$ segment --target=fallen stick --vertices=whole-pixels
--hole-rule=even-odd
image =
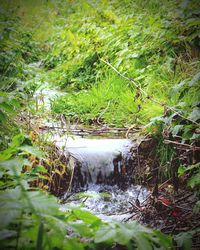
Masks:
[[[194,145],[186,144],[175,141],[168,140],[164,140],[165,145],[166,144],[170,144],[184,148],[189,148],[195,151],[200,151],[200,147],[198,147]]]
[[[80,134],[93,134],[110,133],[120,133],[125,132],[129,129],[127,128],[109,128],[93,129],[70,129],[70,128],[67,130],[61,127],[57,126],[48,126],[44,125],[46,126],[40,126],[39,129],[44,130],[56,130],[54,129],[62,130],[64,132],[71,132],[73,134],[77,133]],[[137,130],[136,127],[133,131],[133,128],[131,133],[138,132],[139,128]]]
[[[185,195],[187,196],[182,197],[177,200],[175,200],[175,203],[179,203],[184,200],[185,200],[191,196],[195,194],[191,193],[189,194]]]

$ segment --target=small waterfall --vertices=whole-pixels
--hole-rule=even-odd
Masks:
[[[93,139],[77,137],[72,138],[70,137],[66,140],[60,138],[59,142],[57,139],[56,145],[60,148],[62,148],[69,159],[69,164],[73,170],[74,173],[73,178],[73,183],[72,188],[75,190],[87,189],[88,184],[104,184],[113,185],[124,186],[130,178],[131,174],[130,164],[131,158],[130,149],[133,144],[130,139]]]
[[[135,200],[139,200],[140,203],[144,201],[148,195],[148,191],[144,188],[140,186],[134,186],[133,183],[134,160],[131,151],[132,147],[137,146],[130,139],[97,139],[97,137],[89,138],[73,137],[61,137],[59,136],[55,139],[57,148],[60,148],[68,160],[68,167],[70,166],[73,173],[72,185],[71,192],[66,192],[62,197],[63,204],[60,209],[64,211],[68,211],[68,206],[83,206],[83,208],[97,215],[105,221],[113,220],[124,221],[129,219],[132,208],[132,204]]]

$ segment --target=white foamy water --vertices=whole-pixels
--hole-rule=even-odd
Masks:
[[[67,211],[70,206],[77,206],[98,216],[105,221],[116,220],[123,221],[129,218],[133,213],[132,208],[132,204],[134,204],[137,199],[142,203],[146,198],[148,194],[148,191],[140,186],[129,185],[128,187],[122,189],[117,185],[109,185],[105,184],[108,177],[113,178],[113,174],[117,166],[119,177],[122,175],[121,166],[125,164],[124,159],[126,159],[130,153],[130,149],[133,144],[131,140],[125,139],[92,139],[76,137],[72,138],[61,138],[58,135],[56,145],[70,156],[73,163],[73,159],[79,160],[80,166],[80,172],[83,179],[83,183],[87,183],[87,186],[84,186],[81,193],[75,189],[71,194],[68,193],[63,197],[66,203],[59,208],[63,211]],[[104,181],[100,184],[96,184],[100,172]],[[75,163],[73,168],[76,168]],[[75,181],[78,181],[79,176]],[[121,186],[123,188],[123,182]]]
[[[58,136],[54,138],[56,146],[62,149],[64,153],[68,154],[69,157],[71,157],[71,162],[74,168],[76,160],[81,164],[81,168],[80,168],[84,184],[89,182],[96,184],[99,177],[101,180],[105,180],[108,177],[114,172],[114,168],[119,173],[121,172],[122,162],[123,158],[129,154],[130,148],[132,144],[131,140],[127,139],[94,139],[82,138],[77,136],[73,138],[71,137],[65,137],[67,136],[61,137]],[[114,164],[114,160],[115,162],[115,167]]]
[[[128,189],[124,190],[119,189],[117,186],[101,185],[90,184],[87,191],[80,193],[76,193],[71,196],[67,199],[67,203],[61,206],[60,209],[63,211],[67,211],[70,206],[80,206],[84,209],[89,211],[94,214],[98,216],[102,219],[106,221],[112,220],[116,220],[120,221],[125,220],[130,217],[130,214],[133,214],[132,207],[131,203],[134,204],[137,198],[141,204],[147,197],[149,193],[146,189],[139,186],[135,186],[131,185]]]

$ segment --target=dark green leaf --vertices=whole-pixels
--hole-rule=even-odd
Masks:
[[[178,246],[180,247],[184,247],[184,250],[191,250],[192,242],[192,237],[194,233],[193,231],[188,231],[190,232],[179,233],[179,234],[175,236],[175,241],[176,241]]]
[[[174,136],[178,134],[183,128],[185,126],[181,125],[177,125],[173,127],[171,131],[172,131],[172,135]]]

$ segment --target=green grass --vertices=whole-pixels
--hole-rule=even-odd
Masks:
[[[138,105],[141,105],[141,101],[138,99],[134,100],[135,94],[135,90],[129,86],[129,82],[120,77],[114,74],[110,74],[105,80],[100,82],[96,85],[92,86],[91,89],[79,92],[71,93],[59,98],[54,102],[52,107],[52,111],[56,113],[62,113],[69,117],[73,120],[77,120],[78,117],[82,123],[90,124],[94,122],[95,123],[106,123],[110,125],[117,126],[128,126],[134,123],[141,123],[150,118],[156,114],[161,114],[162,110],[158,105],[154,105],[150,113],[148,108],[149,102],[145,104],[142,113],[138,116],[137,116],[139,109]],[[136,119],[140,119],[139,121]]]
[[[169,97],[172,87],[185,79],[191,79],[199,70],[198,48],[196,44],[198,24],[198,20],[194,18],[198,3],[191,1],[184,6],[181,1],[177,2],[170,0],[162,2],[158,1],[145,1],[141,3],[137,1],[120,1],[114,0],[106,5],[104,1],[98,1],[92,4],[87,1],[78,1],[67,8],[63,5],[63,12],[68,10],[68,17],[61,26],[57,33],[49,40],[53,45],[50,52],[44,61],[45,68],[50,69],[49,74],[50,82],[54,85],[59,86],[69,94],[57,100],[53,106],[53,113],[63,113],[72,119],[77,119],[81,122],[88,123],[99,121],[115,126],[128,126],[134,123],[145,124],[153,117],[163,113],[164,108],[143,97],[134,101],[136,90],[130,82],[125,81],[99,59],[109,60],[114,67],[126,76],[132,78],[152,97],[169,106],[176,104],[177,99]],[[138,113],[138,104],[141,108]]]

